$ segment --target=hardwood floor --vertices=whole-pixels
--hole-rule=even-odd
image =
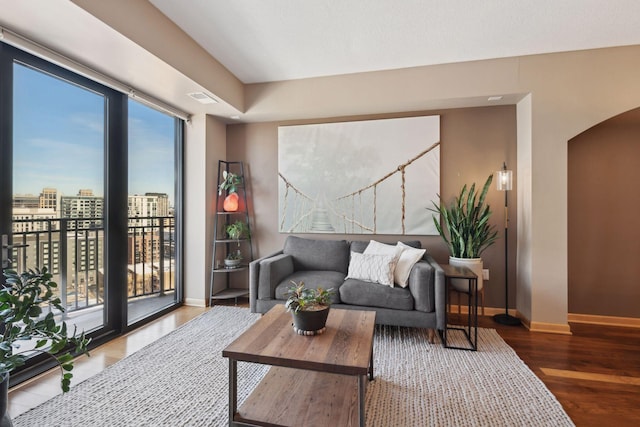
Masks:
[[[489,316],[480,320],[480,327],[495,328],[504,339],[556,397],[571,418],[577,426],[594,426],[615,425],[616,427],[640,425],[640,330],[636,328],[614,327],[571,323],[572,335],[564,335],[530,332],[521,326],[513,327],[498,325]]]
[[[640,425],[640,329],[600,326],[571,323],[572,336],[530,332],[521,326],[511,327],[497,324],[489,317],[480,317],[480,327],[494,328],[553,393],[577,426],[594,426],[613,425],[619,427]],[[93,350],[90,358],[82,357],[76,361],[74,383],[91,376],[205,311],[205,308],[183,307],[154,322]],[[9,408],[12,418],[60,393],[58,371],[48,373],[11,389],[9,396]]]

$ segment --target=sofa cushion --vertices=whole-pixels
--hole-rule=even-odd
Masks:
[[[413,310],[414,306],[414,300],[408,288],[393,288],[385,285],[353,279],[347,279],[339,288],[340,299],[342,303],[347,304],[385,308],[401,310]]]
[[[345,278],[345,274],[340,272],[330,271],[319,271],[307,270],[305,271],[296,271],[278,284],[275,290],[275,298],[279,300],[284,300],[288,299],[285,295],[294,284],[292,281],[298,284],[303,281],[306,288],[313,289],[320,287],[327,289],[333,288],[335,292],[331,299],[331,303],[340,303],[339,289],[343,283]]]
[[[344,273],[345,276],[348,272],[349,254],[349,245],[347,241],[343,240],[319,240],[302,238],[295,236],[288,236],[284,244],[283,253],[292,256],[295,271],[306,270],[325,270]]]

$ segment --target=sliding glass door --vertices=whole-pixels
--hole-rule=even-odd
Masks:
[[[181,121],[144,105],[128,100],[127,96],[0,42],[0,225],[2,269],[22,270],[46,267],[54,276],[65,311],[55,316],[95,337],[115,336],[181,303],[179,201],[180,197]]]
[[[92,331],[102,329],[105,322],[104,242],[105,146],[106,100],[104,95],[42,71],[15,60],[12,67],[13,81],[13,129],[11,233],[3,233],[5,247],[4,266],[20,271],[46,267],[54,276],[68,323],[76,323],[80,330]]]
[[[180,125],[177,119],[132,100],[128,101],[128,208],[129,212],[128,225],[128,281],[127,285],[128,297],[127,317],[129,325],[144,318],[150,314],[177,303],[180,294],[176,290],[176,224],[175,220],[176,184],[178,180],[176,174],[177,154],[176,127]]]

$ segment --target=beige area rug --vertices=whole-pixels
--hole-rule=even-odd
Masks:
[[[366,395],[366,426],[573,426],[572,422],[553,395],[493,329],[479,329],[478,352],[444,349],[440,344],[428,345],[426,330],[384,326],[377,328],[374,344],[375,381],[368,383]],[[60,395],[14,419],[14,426],[221,426],[228,425],[228,360],[221,357],[221,350],[259,317],[242,308],[217,306],[164,337],[113,365],[97,375],[73,386],[69,393]],[[241,403],[266,372],[266,366],[238,363],[239,399]]]

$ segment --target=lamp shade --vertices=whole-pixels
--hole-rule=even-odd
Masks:
[[[506,169],[506,164],[503,170],[496,171],[496,180],[497,190],[502,191],[508,191],[512,190],[512,171]]]

